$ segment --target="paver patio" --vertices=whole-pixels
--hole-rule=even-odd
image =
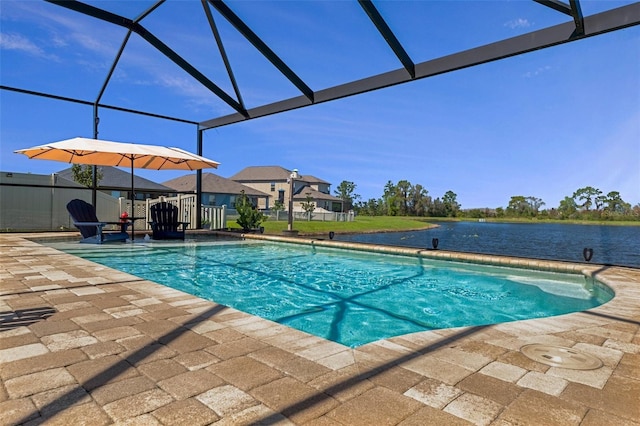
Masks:
[[[589,311],[544,319],[416,333],[384,340],[353,349],[90,262],[31,241],[28,234],[0,234],[0,425],[27,424],[91,425],[114,424],[174,425],[298,424],[305,425],[640,425],[640,269],[574,264],[575,270],[587,270],[616,291],[614,300]],[[596,356],[605,364],[600,369],[584,371],[552,367],[530,360],[519,351],[522,346],[533,342],[569,347]],[[530,266],[546,268],[554,262],[528,261]]]

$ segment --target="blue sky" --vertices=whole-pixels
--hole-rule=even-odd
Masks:
[[[506,206],[513,195],[541,197],[548,207],[557,207],[559,201],[585,185],[619,193],[633,205],[640,203],[640,26],[587,39],[366,94],[205,131],[203,155],[222,163],[215,173],[228,178],[249,165],[279,165],[324,179],[336,187],[342,180],[354,181],[363,200],[381,197],[385,183],[404,180],[424,186],[434,198],[454,190],[463,208]],[[95,101],[126,31],[40,1],[0,0],[0,77],[2,85]],[[355,1],[231,1],[227,3],[314,91],[400,68],[400,64]],[[532,1],[373,1],[415,63],[566,22],[570,18]],[[134,33],[100,102],[196,121],[232,114],[232,110]],[[66,164],[28,159],[13,150],[78,136],[93,137],[92,107],[0,90],[0,171],[47,174],[67,168]],[[201,70],[229,94],[234,94],[198,1],[168,1],[141,22],[144,27]],[[301,94],[214,11],[243,99],[248,108]],[[174,146],[196,150],[196,125],[100,109],[99,139]],[[148,1],[85,1],[133,19],[153,3]],[[584,16],[632,3],[628,1],[581,1]],[[180,176],[181,172],[136,170],[136,174],[161,182]]]

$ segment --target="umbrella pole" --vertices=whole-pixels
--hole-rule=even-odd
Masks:
[[[131,237],[132,243],[135,239],[135,203],[135,198],[134,175],[134,160],[132,155],[131,160],[131,219],[132,217],[131,224]]]

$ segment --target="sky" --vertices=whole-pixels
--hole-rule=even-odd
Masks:
[[[581,187],[592,186],[606,193],[617,190],[632,205],[640,204],[640,25],[590,38],[335,101],[208,130],[204,134],[203,155],[222,164],[214,173],[228,178],[248,166],[281,166],[331,182],[333,191],[343,180],[354,182],[360,199],[381,198],[386,184],[403,180],[422,185],[434,199],[452,190],[463,208],[506,207],[512,195],[541,198],[549,209]],[[123,29],[41,1],[0,0],[0,81],[2,85],[94,102],[99,96],[126,33]],[[402,67],[356,1],[227,1],[228,5],[314,92]],[[415,64],[565,22],[571,18],[532,1],[373,1]],[[232,114],[232,109],[134,33],[128,42],[99,102],[197,122]],[[0,172],[50,174],[67,168],[68,164],[30,159],[13,151],[78,136],[93,137],[93,107],[0,89]],[[143,26],[231,95],[235,96],[199,1],[167,1],[140,22]],[[214,10],[213,14],[243,99],[248,108],[298,96],[299,92]],[[114,141],[174,146],[196,152],[197,125],[100,108],[99,138]],[[152,5],[150,1],[101,1],[84,1],[134,19]],[[629,1],[581,1],[584,16],[633,3]],[[160,183],[179,176],[184,172],[136,170],[136,174]]]

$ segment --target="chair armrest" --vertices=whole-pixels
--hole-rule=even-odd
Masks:
[[[128,227],[131,222],[78,222],[74,222],[74,226],[78,227],[83,226],[83,227],[90,226],[96,226],[98,229],[98,234],[102,234],[103,228],[107,225],[120,225],[122,231],[126,232]]]
[[[153,226],[161,224],[162,222],[149,221],[148,224],[153,227]],[[191,223],[189,222],[175,222],[179,225],[185,226],[185,227],[189,225]]]
[[[92,226],[103,227],[110,223],[107,222],[74,222],[74,225],[77,226]]]

